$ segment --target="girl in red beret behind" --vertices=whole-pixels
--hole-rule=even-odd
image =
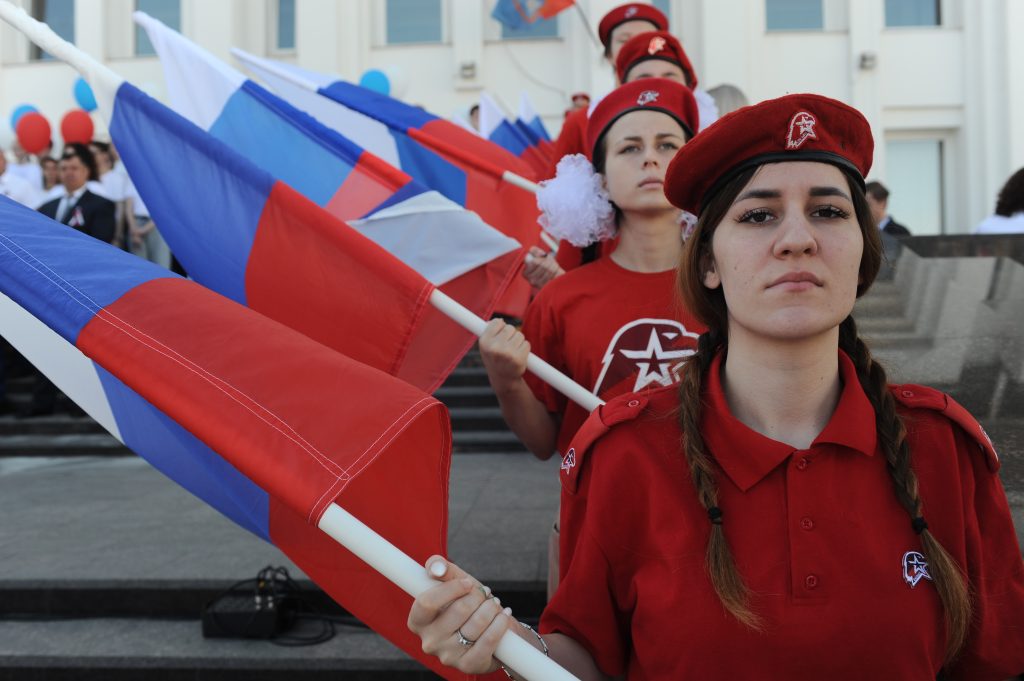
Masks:
[[[617,398],[594,413],[573,440],[574,462],[562,471],[563,497],[583,497],[585,509],[574,520],[579,538],[571,564],[535,633],[521,627],[456,566],[433,556],[427,566],[443,581],[416,600],[408,621],[428,649],[463,671],[481,673],[499,668],[492,654],[501,635],[510,629],[584,679],[908,679],[1002,680],[1024,671],[1024,567],[993,446],[972,416],[945,394],[917,385],[891,385],[858,333],[850,311],[878,274],[882,248],[863,193],[873,151],[869,125],[858,112],[839,102],[814,95],[792,95],[735,111],[699,135],[676,156],[666,178],[666,194],[674,205],[700,215],[679,269],[683,299],[708,327],[684,370],[681,386]]]

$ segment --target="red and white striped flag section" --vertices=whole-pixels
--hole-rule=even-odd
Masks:
[[[0,333],[122,442],[182,486],[247,529],[277,546],[342,606],[418,660],[450,679],[466,678],[422,653],[419,640],[404,626],[413,595],[432,585],[421,565],[430,554],[446,552],[448,474],[450,463],[450,428],[446,410],[436,400],[404,382],[352,360],[280,324],[174,274],[0,197]],[[532,648],[512,634],[507,661],[517,669],[523,643],[530,663]]]
[[[497,299],[517,274],[523,259],[523,249],[516,241],[483,222],[478,215],[443,196],[277,97],[177,32],[141,12],[134,13],[135,21],[147,31],[163,66],[171,108],[267,172],[373,240],[479,316],[488,317]]]

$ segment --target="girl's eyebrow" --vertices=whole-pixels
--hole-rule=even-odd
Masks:
[[[675,133],[669,132],[664,132],[655,134],[655,139],[661,139],[669,137],[681,138],[681,135]],[[620,139],[619,142],[626,141],[643,141],[642,136],[633,135],[635,136],[628,136]]]
[[[751,198],[760,199],[771,199],[780,198],[782,194],[779,190],[767,189],[754,189],[740,195],[734,202],[735,203]],[[825,186],[813,187],[809,190],[809,195],[813,197],[838,196],[852,202],[852,200],[847,194],[837,187]]]
[[[852,202],[852,199],[847,194],[837,187],[825,186],[820,187],[811,187],[809,194],[813,197],[838,196]]]

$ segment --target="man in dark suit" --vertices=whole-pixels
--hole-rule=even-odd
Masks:
[[[108,243],[112,242],[115,236],[115,203],[87,190],[87,181],[98,180],[98,171],[95,157],[86,145],[72,143],[65,146],[59,164],[60,179],[65,191],[64,195],[41,206],[38,210],[43,214],[83,233]],[[37,373],[31,403],[18,412],[19,417],[41,416],[54,413],[57,402],[58,391],[55,385],[41,373]],[[72,412],[78,412],[77,407],[71,406]]]
[[[894,237],[904,237],[911,236],[911,232],[905,226],[894,221],[888,213],[888,198],[890,193],[884,185],[877,181],[867,182],[866,189],[866,195],[872,216],[882,232]]]
[[[86,183],[91,180],[98,180],[99,175],[95,158],[87,146],[80,144],[68,144],[64,149],[59,164],[61,182],[65,190],[65,195],[42,205],[38,211],[49,217],[105,242],[112,242],[115,235],[115,203],[89,191]]]

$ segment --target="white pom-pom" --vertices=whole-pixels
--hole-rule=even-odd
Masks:
[[[540,189],[537,194],[537,203],[541,213],[539,223],[550,234],[577,247],[583,247],[614,236],[616,230],[614,210],[608,194],[602,186],[600,176],[595,173],[589,160],[582,154],[565,155],[558,163],[555,177],[540,183]]]
[[[685,210],[681,210],[677,219],[677,221],[682,228],[681,230],[681,234],[683,242],[689,239],[695,229],[698,218],[697,216]]]

